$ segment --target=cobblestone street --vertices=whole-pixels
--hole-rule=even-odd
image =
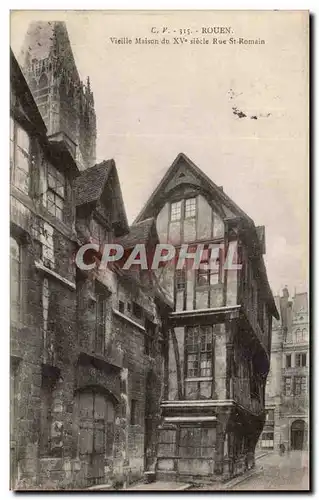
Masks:
[[[309,483],[308,452],[303,452],[295,451],[282,456],[276,453],[270,453],[256,462],[256,473],[246,480],[234,486],[231,490],[241,491],[254,490],[309,490]]]

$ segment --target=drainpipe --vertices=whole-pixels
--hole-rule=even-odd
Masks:
[[[125,406],[125,426],[124,424],[125,440],[123,454],[123,473],[124,479],[123,484],[123,488],[126,489],[129,483],[128,472],[129,460],[128,447],[129,443],[128,438],[129,427],[130,417],[130,410],[128,394],[128,369],[124,367],[121,371],[121,377],[122,385],[123,389],[121,393],[121,398]]]

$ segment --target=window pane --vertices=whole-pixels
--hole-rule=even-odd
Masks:
[[[204,286],[209,284],[209,273],[207,270],[199,269],[198,271],[197,278],[197,282],[198,286]]]
[[[57,186],[57,194],[63,198],[64,198],[64,184],[58,183]]]
[[[63,185],[64,183],[64,177],[63,173],[58,170],[56,170],[56,176],[59,183]]]
[[[171,220],[174,221],[180,220],[181,216],[181,207],[182,203],[180,200],[179,202],[173,203],[171,205]]]
[[[22,191],[28,194],[29,188],[28,190],[29,184],[29,178],[28,173],[23,170],[22,170],[16,166],[14,176],[14,182],[15,186],[19,188]]]
[[[61,210],[63,209],[63,205],[64,205],[63,199],[58,196],[55,197],[56,206]]]
[[[210,273],[210,285],[215,285],[219,283],[219,276],[218,271],[216,274],[216,272],[214,273]]]
[[[21,127],[18,125],[16,125],[16,138],[17,144],[19,147],[25,151],[25,153],[29,154],[30,140],[28,133]]]
[[[58,171],[53,165],[49,164],[48,165],[48,187],[51,189],[62,198],[64,198],[65,194],[64,190],[65,184],[65,178],[62,172]]]
[[[10,293],[11,307],[15,308],[15,307],[19,305],[20,289],[20,283],[17,281],[11,276],[10,285]],[[11,268],[11,274],[13,271],[12,266]]]
[[[12,237],[10,237],[10,252],[11,258],[18,261],[19,263],[20,259],[20,248],[18,242]]]
[[[24,154],[20,149],[17,149],[16,152],[15,163],[16,167],[22,170],[26,173],[30,172],[29,171],[29,157]]]
[[[62,210],[58,207],[56,207],[56,216],[59,220],[63,220],[63,214]]]
[[[55,177],[51,176],[53,175],[49,173],[48,176],[48,187],[53,189],[54,191],[56,188],[56,181]]]
[[[185,217],[187,218],[191,217],[195,217],[196,213],[196,198],[190,198],[192,199],[187,199],[185,202]]]

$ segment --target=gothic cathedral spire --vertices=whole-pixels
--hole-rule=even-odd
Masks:
[[[62,137],[78,164],[81,171],[95,164],[96,152],[96,119],[93,95],[89,78],[85,86],[80,79],[73,54],[65,22],[57,21],[46,22],[40,21],[30,23],[26,36],[21,58],[22,68],[25,76],[48,130],[48,134],[53,138]]]

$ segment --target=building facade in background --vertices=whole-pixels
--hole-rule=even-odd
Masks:
[[[176,260],[157,272],[159,281],[174,301],[175,311],[169,315],[169,345],[165,357],[164,392],[161,406],[162,414],[157,455],[157,478],[214,480],[235,475],[253,466],[255,447],[264,424],[265,389],[270,360],[272,317],[279,317],[268,282],[263,257],[265,250],[264,227],[256,227],[253,221],[182,152],[177,157],[137,218],[136,223],[155,217],[160,242],[174,244],[177,254],[188,253],[193,255],[200,243],[203,250],[201,262],[207,265],[212,257],[217,263],[213,268],[192,269],[193,260],[187,259],[181,269],[176,269]],[[234,267],[226,266],[226,254]]]
[[[89,167],[95,156],[94,127],[89,124],[95,113],[87,109],[94,97],[82,88],[72,117],[66,118],[69,111],[62,95],[60,78],[70,73],[54,68],[55,54],[43,59],[33,54],[31,67],[36,77],[32,94],[15,57],[11,52],[11,133],[10,137],[11,209],[10,241],[11,269],[11,413],[10,417],[11,489],[82,489],[103,483],[112,486],[127,484],[142,477],[144,470],[152,466],[156,459],[154,426],[159,424],[165,343],[167,338],[167,317],[172,308],[149,272],[125,273],[115,266],[103,271],[84,271],[76,268],[74,257],[80,246],[90,241],[99,245],[135,235],[146,245],[156,245],[158,238],[154,224],[143,224],[137,230],[128,226],[115,164],[113,160]],[[64,27],[59,25],[52,35],[55,44],[62,34],[64,53],[71,50],[66,44]],[[45,46],[47,34],[38,37],[39,45]],[[71,92],[72,82],[71,76],[67,93]],[[99,252],[95,257],[97,261],[102,257]],[[83,165],[88,168],[80,173]]]
[[[308,419],[309,397],[309,320],[308,293],[297,293],[290,300],[288,289],[284,288],[281,297],[274,297],[280,314],[280,319],[274,322],[272,334],[271,365],[266,387],[266,404],[267,412],[266,421],[259,444],[260,448],[279,450],[284,444],[285,450],[308,450]]]

